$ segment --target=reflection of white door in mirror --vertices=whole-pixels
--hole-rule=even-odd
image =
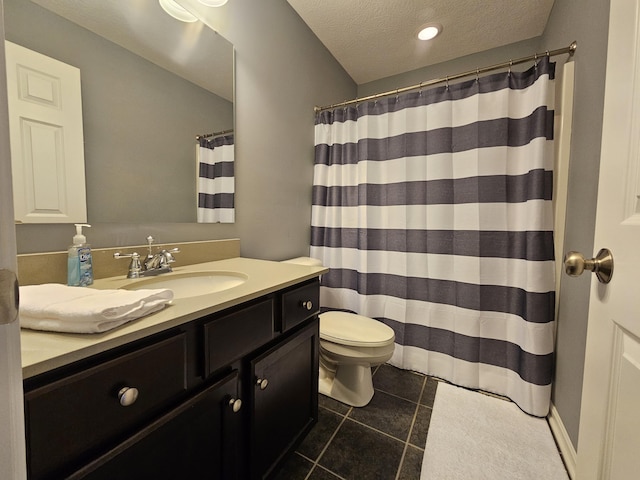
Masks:
[[[84,156],[80,73],[79,69],[10,42],[5,42],[6,51],[8,99],[15,213],[16,223],[78,223],[87,221],[84,166]]]

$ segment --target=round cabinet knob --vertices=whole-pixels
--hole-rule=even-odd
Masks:
[[[268,383],[268,379],[264,378],[265,379],[259,378],[256,381],[256,385],[260,387],[261,390],[265,390],[267,388],[269,381]]]
[[[241,399],[233,399],[233,398],[229,400],[229,406],[231,407],[233,412],[236,413],[240,410],[242,406],[242,402]]]
[[[119,402],[122,406],[126,407],[134,404],[138,398],[139,392],[137,388],[131,387],[125,387],[119,390],[118,395]]]
[[[613,274],[613,257],[609,249],[603,248],[598,253],[595,258],[587,259],[581,253],[573,251],[568,252],[564,258],[565,272],[570,276],[579,276],[586,270],[593,271],[600,282],[605,284],[610,282]]]
[[[308,300],[309,301],[304,301],[301,303],[302,307],[308,310],[310,310],[313,308],[313,304],[312,301]]]

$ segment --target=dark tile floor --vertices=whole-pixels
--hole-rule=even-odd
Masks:
[[[320,394],[319,421],[297,449],[284,463],[275,478],[279,480],[419,480],[420,471],[437,383],[435,379],[387,365],[381,365],[374,370],[373,377],[375,393],[373,399],[367,406],[360,408],[350,407]]]

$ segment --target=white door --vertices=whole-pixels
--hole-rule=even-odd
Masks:
[[[7,41],[5,43],[14,194],[15,220],[24,223],[86,223],[86,202],[80,70],[74,67],[21,46]]]
[[[584,378],[577,457],[577,480],[596,479],[640,479],[640,0],[611,0],[601,158],[594,249],[609,248],[614,256],[614,271],[611,283],[604,285],[592,277],[589,313]]]
[[[22,480],[26,478],[26,467],[22,388],[22,378],[19,325],[15,318],[15,314],[10,304],[13,283],[8,272],[16,271],[16,251],[11,176],[11,161],[9,147],[9,129],[7,113],[4,49],[3,43],[0,47],[0,479]],[[4,42],[4,27],[1,14],[4,3],[0,0],[0,43]]]

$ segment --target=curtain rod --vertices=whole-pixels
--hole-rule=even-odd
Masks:
[[[203,138],[208,138],[222,135],[235,132],[234,131],[234,129],[227,129],[229,130],[225,130],[208,134],[196,135],[195,139],[198,141]]]
[[[567,47],[528,56],[494,65],[476,69],[442,78],[434,79],[422,82],[418,84],[384,92],[334,104],[321,107],[313,107],[316,113],[338,107],[359,103],[413,90],[420,88],[454,80],[473,75],[477,75],[499,69],[510,67],[514,65],[525,63],[533,60],[534,61],[545,56],[554,56],[564,54],[568,54],[572,57],[577,48],[577,43],[575,40]]]

